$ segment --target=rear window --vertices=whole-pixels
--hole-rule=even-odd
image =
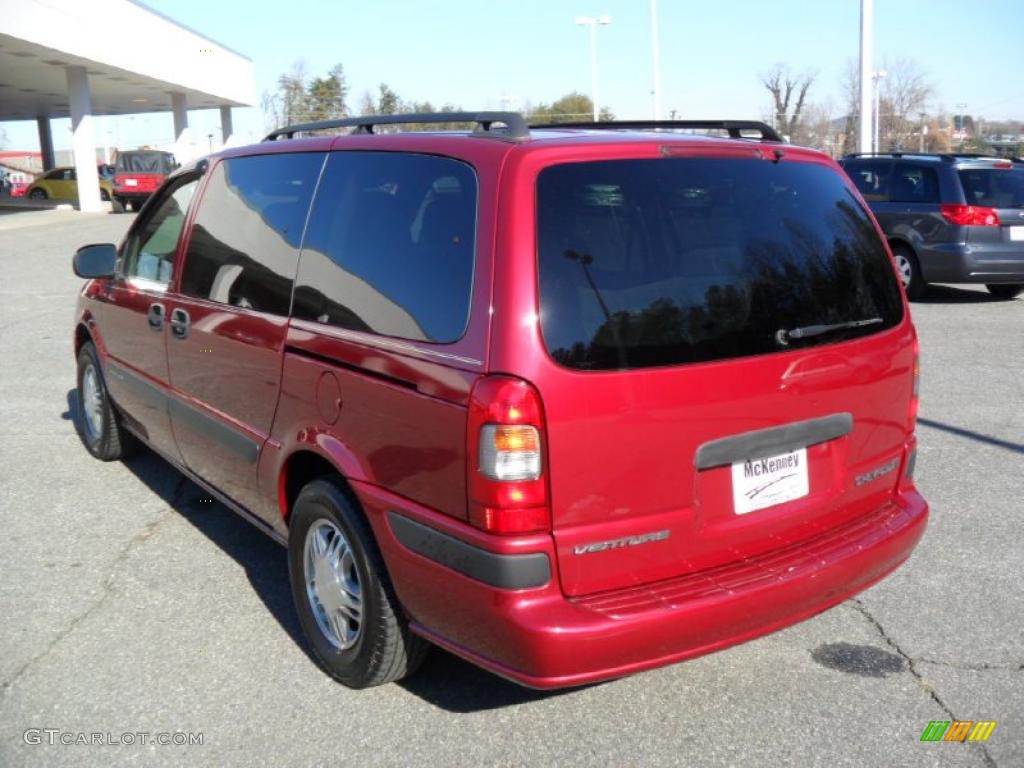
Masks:
[[[1000,209],[1024,207],[1024,170],[1012,169],[972,169],[958,171],[967,204]]]
[[[152,173],[168,175],[175,168],[174,157],[168,153],[155,152],[129,152],[119,154],[115,166],[117,172],[124,173]]]
[[[810,163],[737,159],[679,159],[607,161],[558,165],[542,170],[538,182],[538,236],[541,325],[545,342],[554,360],[573,369],[600,370],[660,366],[727,359],[830,343],[874,333],[895,326],[902,318],[902,299],[887,252],[865,212],[841,177],[828,167]],[[858,326],[779,342],[779,331],[867,320]]]

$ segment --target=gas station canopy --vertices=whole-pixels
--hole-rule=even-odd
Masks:
[[[170,111],[174,115],[175,141],[184,147],[188,139],[187,109],[220,108],[225,143],[232,133],[230,107],[254,105],[256,99],[252,60],[133,0],[0,0],[0,121],[36,119],[45,166],[53,164],[49,119],[71,116],[82,210],[99,207],[98,191],[87,181],[95,175],[95,144],[91,116]]]

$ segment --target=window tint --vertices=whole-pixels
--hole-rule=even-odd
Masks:
[[[932,203],[939,203],[939,188],[936,170],[931,167],[910,165],[902,163],[896,163],[893,169],[889,198],[891,202]]]
[[[294,316],[347,328],[416,340],[450,342],[463,336],[469,312],[475,246],[476,178],[472,168],[458,161],[432,156],[398,153],[341,152],[330,155],[313,209],[301,261],[293,311]]]
[[[191,233],[181,286],[183,294],[254,310],[283,315],[288,314],[299,249],[310,202],[323,162],[323,153],[294,153],[231,158],[217,164],[204,191]]]
[[[999,169],[983,169],[961,170],[959,173],[967,204],[1000,209],[1017,208],[1024,208],[1024,170],[1016,169]]]
[[[137,151],[135,152],[123,152],[119,154],[116,163],[116,171],[122,173],[149,173],[168,174],[177,166],[172,154],[159,151]]]
[[[872,319],[871,324],[788,342],[788,347],[824,344],[873,333],[896,324],[902,316],[902,302],[889,257],[870,220],[839,175],[827,167],[811,163],[729,159],[659,159],[564,164],[544,169],[538,180],[538,234],[541,324],[545,344],[558,363],[578,369],[616,369],[708,361],[781,351],[778,331],[813,325]]]
[[[891,165],[890,161],[866,162],[859,161],[845,164],[846,171],[865,200],[869,202],[884,202],[888,200],[888,191]]]
[[[166,285],[171,278],[175,251],[188,208],[198,182],[198,177],[185,177],[158,193],[161,198],[157,205],[148,207],[145,220],[138,221],[126,243],[121,272],[125,277],[138,278]]]

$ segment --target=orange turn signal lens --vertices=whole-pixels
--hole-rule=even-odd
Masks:
[[[535,480],[541,475],[541,461],[540,436],[536,427],[527,425],[507,425],[487,424],[480,429],[479,468],[484,475],[494,480],[506,481]]]
[[[494,432],[494,447],[497,452],[535,452],[539,451],[537,430],[533,426],[513,425],[496,426]]]

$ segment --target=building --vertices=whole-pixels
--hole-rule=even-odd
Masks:
[[[50,119],[71,117],[80,210],[100,210],[95,150],[98,144],[92,116],[169,112],[172,119],[178,158],[187,158],[190,150],[188,109],[219,108],[224,143],[228,143],[233,133],[231,107],[252,106],[256,100],[252,60],[133,0],[0,0],[0,121],[36,120],[43,168],[55,167]]]

